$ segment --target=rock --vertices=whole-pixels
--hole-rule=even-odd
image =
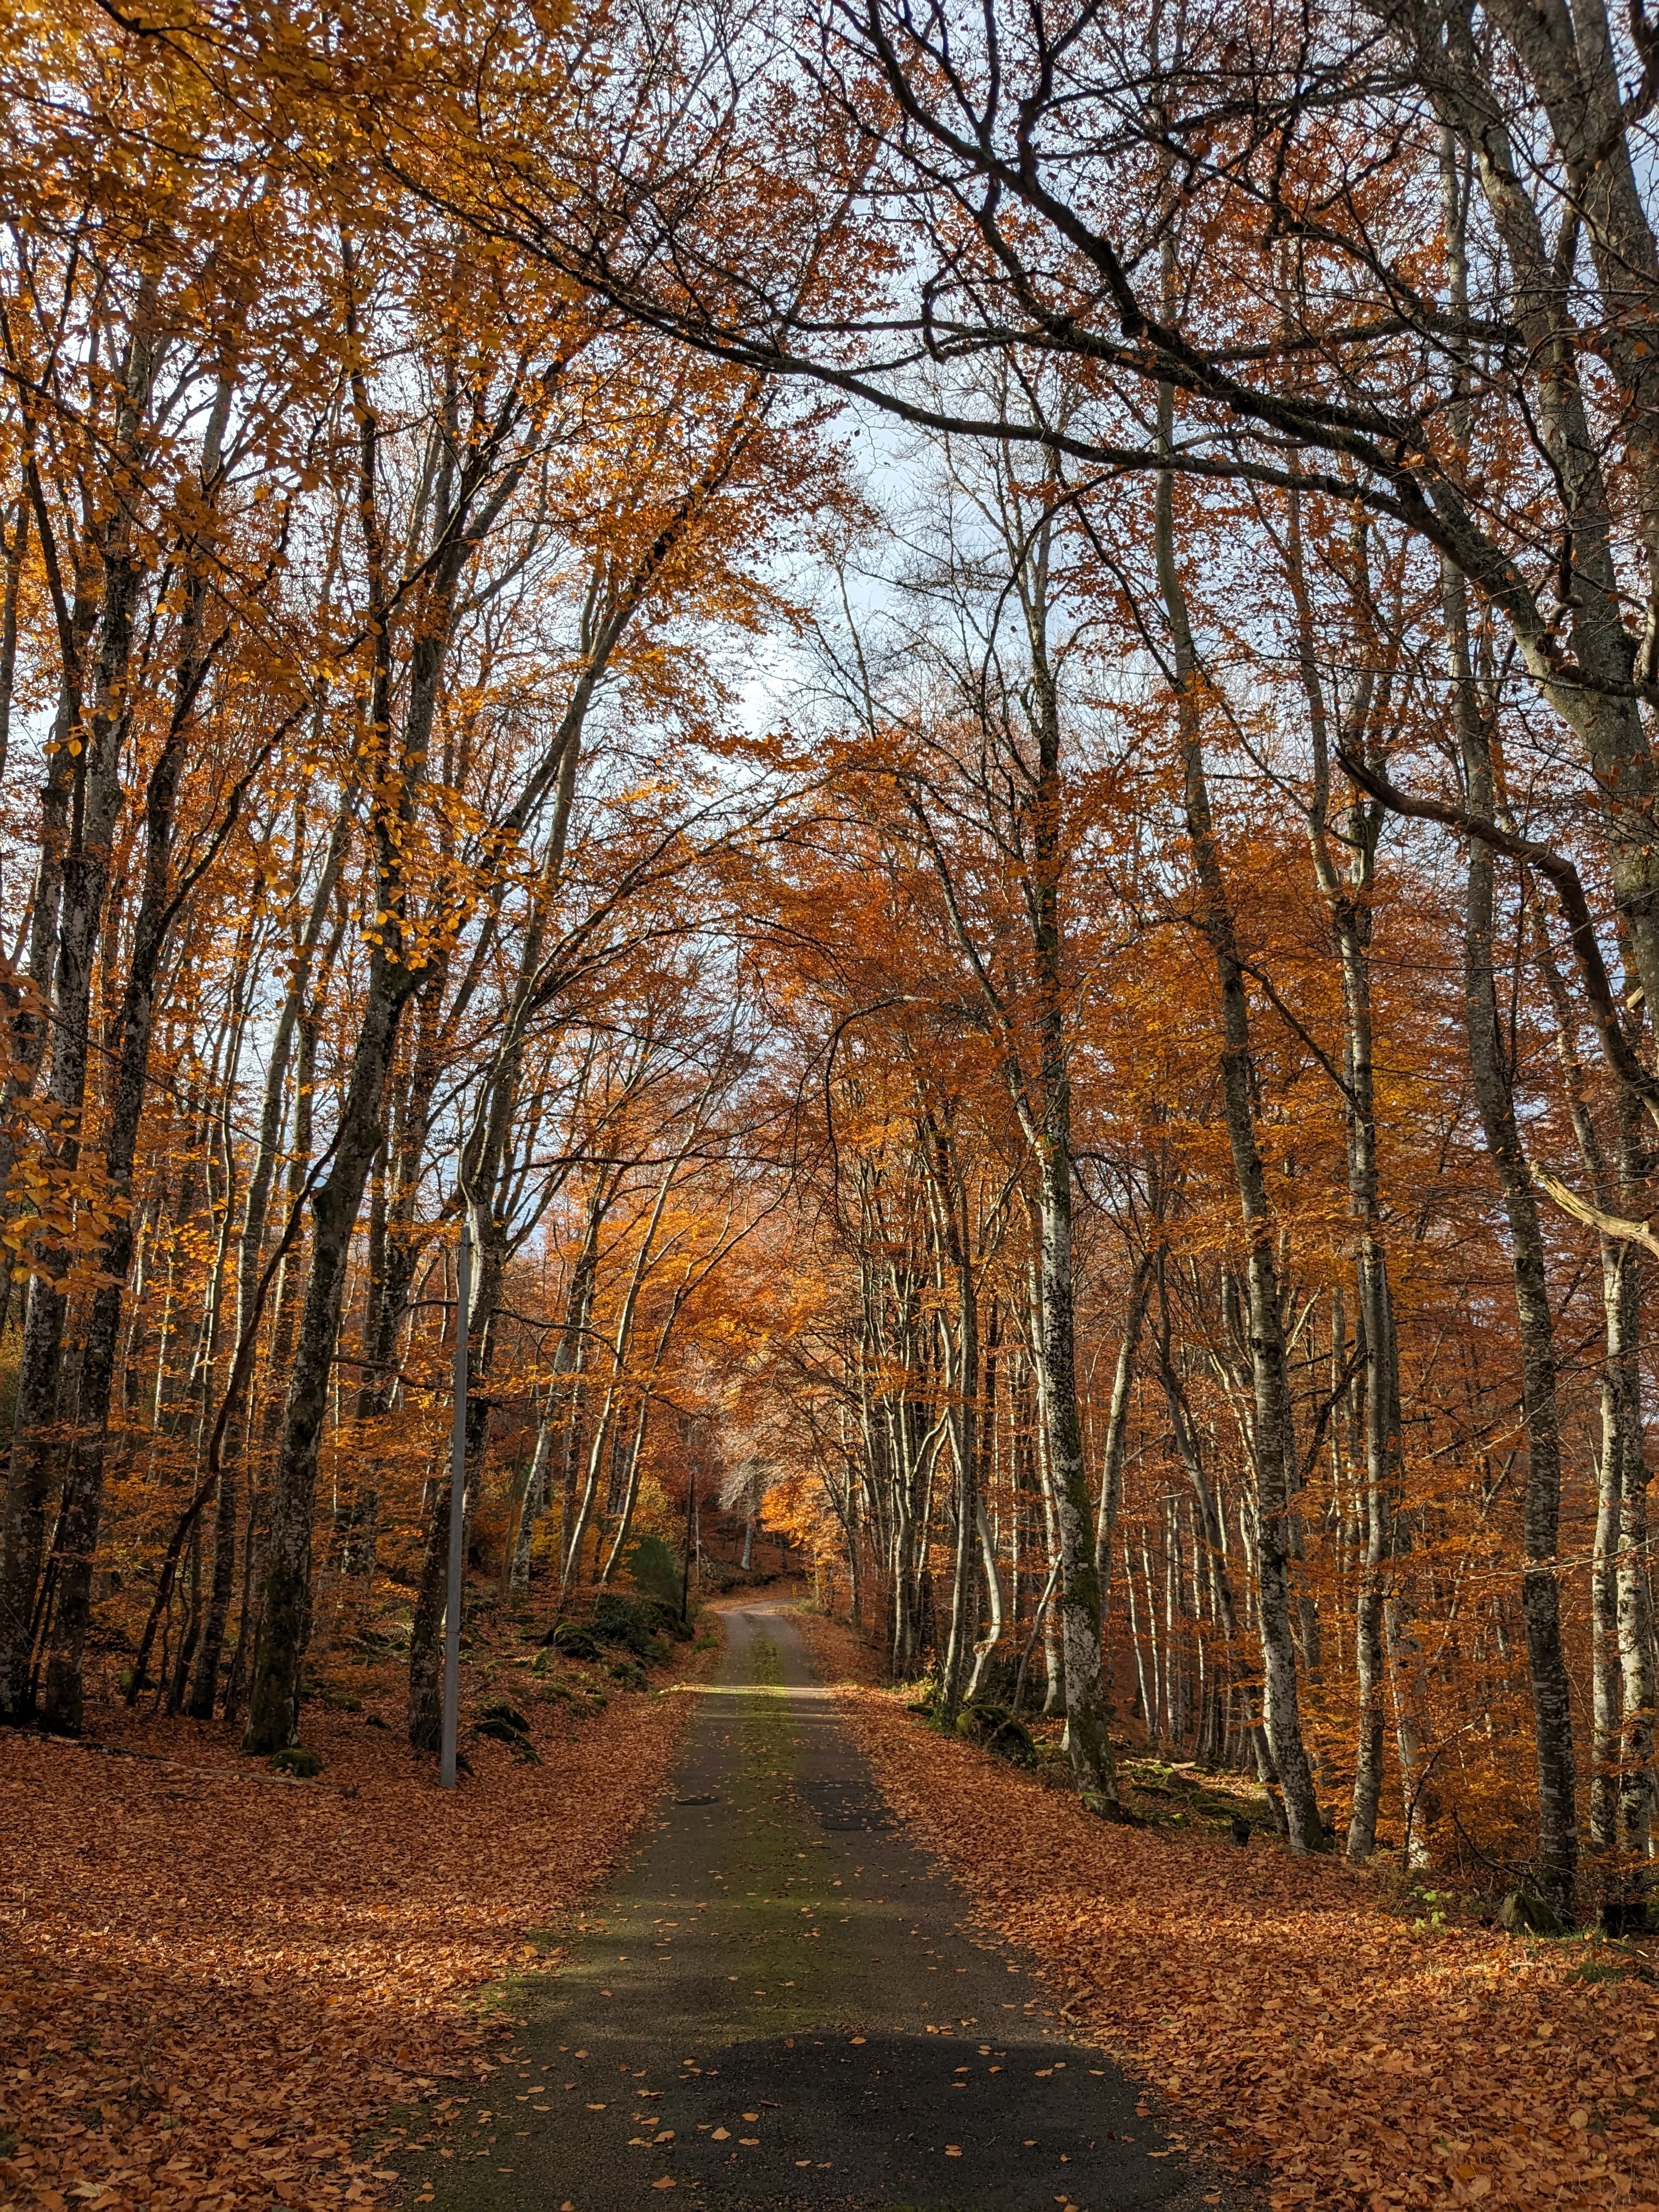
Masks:
[[[492,1701],[483,1708],[481,1718],[502,1722],[516,1734],[526,1734],[530,1725],[527,1717],[503,1698]]]
[[[958,1734],[1018,1765],[1035,1765],[1036,1754],[1032,1739],[1024,1724],[1000,1705],[984,1699],[963,1707],[955,1724]]]
[[[272,1756],[271,1764],[274,1770],[297,1778],[313,1778],[320,1774],[324,1763],[319,1753],[310,1748],[296,1745],[278,1749]]]
[[[530,1723],[524,1715],[504,1699],[495,1699],[487,1705],[473,1724],[472,1734],[506,1744],[516,1758],[526,1763],[541,1763],[528,1734]]]
[[[1548,1902],[1519,1888],[1506,1894],[1497,1914],[1499,1924],[1512,1935],[1534,1934],[1547,1936],[1557,1936],[1566,1933],[1566,1926]]]
[[[571,1621],[560,1621],[550,1631],[543,1642],[554,1647],[563,1656],[586,1662],[596,1661],[599,1656],[599,1645],[592,1633],[580,1624]]]

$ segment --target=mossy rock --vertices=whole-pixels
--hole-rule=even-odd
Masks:
[[[313,1748],[295,1745],[278,1749],[272,1756],[271,1764],[274,1770],[295,1778],[315,1778],[322,1771],[324,1763],[321,1755]]]
[[[1548,1902],[1524,1890],[1517,1889],[1505,1895],[1498,1911],[1498,1923],[1512,1935],[1533,1934],[1546,1936],[1559,1936],[1567,1932],[1566,1924]]]
[[[526,1717],[505,1699],[495,1699],[482,1709],[481,1719],[502,1722],[517,1734],[526,1733],[530,1724]]]
[[[565,1657],[588,1662],[597,1661],[600,1655],[598,1643],[588,1628],[577,1622],[561,1620],[550,1631],[544,1642]]]
[[[957,1733],[1014,1764],[1029,1766],[1036,1762],[1036,1751],[1030,1735],[1024,1724],[1001,1706],[984,1700],[964,1707],[955,1723]]]
[[[539,1763],[538,1755],[527,1734],[528,1723],[510,1707],[503,1706],[489,1711],[474,1723],[472,1734],[505,1744],[517,1759],[526,1763]]]

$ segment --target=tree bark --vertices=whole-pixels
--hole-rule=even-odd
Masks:
[[[69,792],[69,832],[59,894],[49,1101],[62,1119],[57,1164],[68,1173],[78,1167],[87,1078],[92,988],[109,878],[112,840],[122,798],[119,769],[128,717],[127,690],[138,601],[147,567],[135,544],[136,487],[155,364],[153,276],[143,283],[121,375],[113,443],[119,467],[135,478],[113,508],[103,535],[104,574],[91,709],[81,734],[66,738],[76,762]],[[33,1705],[33,1646],[55,1442],[51,1428],[58,1406],[66,1299],[58,1280],[62,1263],[48,1258],[30,1279],[0,1547],[0,1720],[21,1721]]]
[[[1510,1067],[1504,1051],[1494,971],[1494,865],[1491,847],[1473,837],[1468,842],[1464,951],[1466,1028],[1474,1093],[1486,1150],[1497,1176],[1510,1233],[1510,1255],[1521,1351],[1528,1462],[1524,1495],[1522,1600],[1533,1712],[1538,1798],[1538,1863],[1540,1887],[1564,1917],[1574,1913],[1579,1845],[1571,1692],[1562,1637],[1557,1559],[1560,1492],[1560,1459],[1553,1338],[1545,1250],[1534,1188],[1519,1136]],[[1443,592],[1456,728],[1470,809],[1486,819],[1492,818],[1495,783],[1489,736],[1480,711],[1469,651],[1467,602],[1462,577],[1448,564],[1443,570]]]
[[[1155,533],[1160,586],[1172,638],[1186,822],[1200,896],[1200,924],[1214,958],[1221,999],[1223,1043],[1219,1069],[1225,1121],[1248,1247],[1245,1281],[1255,1414],[1251,1442],[1255,1480],[1257,1616],[1262,1659],[1265,1730],[1279,1784],[1291,1843],[1297,1851],[1323,1849],[1326,1839],[1302,1732],[1291,1586],[1291,1471],[1297,1462],[1272,1212],[1255,1127],[1249,1006],[1234,921],[1213,829],[1201,728],[1200,681],[1186,599],[1175,559],[1172,480],[1161,475],[1156,496]],[[1160,436],[1169,444],[1174,396],[1167,386],[1160,387]]]

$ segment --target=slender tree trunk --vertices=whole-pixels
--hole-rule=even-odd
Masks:
[[[557,1379],[548,1390],[538,1425],[537,1438],[513,1540],[507,1582],[512,1597],[523,1598],[529,1591],[532,1552],[536,1521],[550,1503],[550,1477],[557,1419],[555,1408]],[[558,1374],[556,1352],[556,1378]]]
[[[1652,1790],[1652,1687],[1644,1569],[1632,1576],[1628,1531],[1646,1534],[1645,1462],[1638,1348],[1641,1287],[1640,1248],[1627,1241],[1602,1237],[1600,1248],[1606,1346],[1601,1382],[1601,1431],[1591,1581],[1592,1675],[1592,1766],[1589,1798],[1590,1844],[1601,1861],[1601,1918],[1608,1933],[1621,1933],[1645,1911],[1641,1883],[1630,1860],[1634,1837],[1638,1863],[1648,1853]],[[1538,963],[1555,1013],[1558,1049],[1574,1133],[1586,1177],[1600,1209],[1619,1214],[1645,1213],[1648,1203],[1640,1194],[1646,1165],[1640,1106],[1626,1087],[1620,1091],[1615,1180],[1589,1110],[1577,1040],[1577,1022],[1541,911],[1533,907]]]
[[[1296,1647],[1291,1621],[1290,1476],[1296,1457],[1273,1224],[1254,1122],[1249,1006],[1234,921],[1214,834],[1201,730],[1201,682],[1175,552],[1172,483],[1167,472],[1158,479],[1155,514],[1158,565],[1165,611],[1173,639],[1186,817],[1200,901],[1200,927],[1212,948],[1220,988],[1223,1034],[1220,1073],[1225,1120],[1248,1247],[1245,1281],[1255,1407],[1252,1443],[1255,1480],[1257,1621],[1262,1656],[1264,1722],[1293,1849],[1320,1850],[1327,1841],[1302,1733]],[[1171,437],[1172,392],[1160,386],[1160,434],[1167,446]]]
[[[1533,1710],[1539,1807],[1538,1867],[1540,1887],[1561,1914],[1573,1914],[1578,1860],[1578,1832],[1571,1692],[1562,1637],[1557,1559],[1561,1478],[1554,1351],[1545,1249],[1533,1184],[1521,1144],[1509,1066],[1504,1054],[1494,973],[1494,869],[1491,847],[1473,838],[1468,844],[1464,957],[1466,1026],[1474,1088],[1486,1150],[1496,1173],[1510,1232],[1510,1260],[1522,1365],[1522,1400],[1528,1443],[1522,1600]],[[1470,809],[1484,819],[1492,819],[1495,786],[1489,738],[1474,692],[1464,580],[1446,563],[1443,585],[1455,718]]]
[[[410,1644],[408,1683],[407,1733],[412,1747],[419,1753],[434,1753],[440,1749],[442,1717],[442,1637],[447,1607],[448,1534],[453,1477],[453,1467],[447,1458],[445,1475],[433,1484]],[[464,1533],[470,1527],[474,1496],[474,1470],[482,1452],[489,1412],[481,1393],[469,1397],[464,1449],[462,1517]],[[457,1305],[455,1328],[471,1333],[472,1315],[461,1312]]]
[[[664,1172],[643,1233],[618,1316],[611,1351],[612,1365],[599,1424],[591,1448],[581,1495],[562,1562],[560,1591],[561,1602],[572,1581],[579,1577],[580,1548],[588,1531],[597,1500],[599,1482],[624,1377],[636,1306],[669,1194],[694,1139],[689,1133]]]
[[[315,1199],[310,1272],[296,1344],[267,1535],[265,1573],[244,1744],[249,1753],[270,1753],[295,1741],[299,1718],[301,1669],[310,1628],[313,1520],[317,1463],[328,1399],[331,1365],[339,1327],[352,1232],[374,1157],[381,1141],[380,1115],[402,1009],[416,978],[377,946],[330,1170]]]
[[[89,1050],[92,993],[116,826],[123,794],[120,778],[136,617],[147,566],[133,545],[136,495],[118,502],[106,530],[103,596],[95,656],[93,702],[70,797],[70,827],[59,901],[49,1098],[67,1127],[58,1160],[70,1172],[78,1165]],[[55,1443],[51,1426],[58,1405],[66,1298],[59,1281],[62,1261],[51,1261],[31,1278],[15,1415],[15,1436],[0,1533],[0,1720],[21,1721],[33,1705],[33,1647]],[[155,366],[151,316],[155,279],[144,281],[122,376],[114,444],[124,465],[137,473]],[[76,1512],[76,1541],[84,1536],[83,1516]]]
[[[954,1294],[955,1332],[941,1316],[951,1443],[956,1479],[953,1487],[954,1525],[951,1620],[942,1672],[940,1705],[943,1717],[953,1723],[963,1702],[977,1625],[975,1559],[979,1523],[977,1407],[980,1383],[978,1301],[970,1249],[966,1195],[950,1126],[930,1113],[923,1116],[919,1133],[935,1242]]]
[[[1154,1274],[1154,1255],[1145,1252],[1137,1259],[1131,1277],[1129,1302],[1114,1376],[1102,1462],[1102,1480],[1095,1526],[1095,1540],[1103,1625],[1107,1611],[1111,1550],[1121,1501],[1122,1478],[1127,1444],[1129,1407],[1135,1360],[1144,1325]]]

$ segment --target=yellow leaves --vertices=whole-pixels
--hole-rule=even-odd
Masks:
[[[13,1109],[13,1136],[17,1147],[0,1218],[0,1265],[8,1265],[15,1280],[47,1266],[71,1288],[90,1288],[104,1279],[92,1264],[122,1217],[125,1206],[122,1194],[109,1187],[100,1159],[82,1158],[79,1118],[45,1103],[20,1102]]]

